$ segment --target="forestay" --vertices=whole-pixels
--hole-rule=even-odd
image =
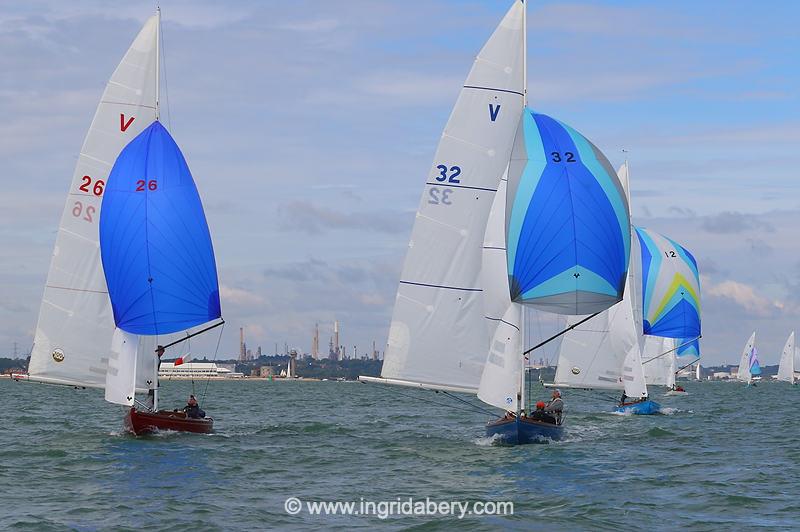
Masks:
[[[603,153],[581,134],[565,124],[526,108],[519,125],[510,162],[506,216],[508,274],[512,300],[548,312],[573,315],[587,315],[603,310],[620,301],[623,296],[630,255],[630,219],[628,202],[621,182]]]
[[[101,212],[101,202],[108,174],[120,150],[155,118],[156,98],[157,39],[158,23],[155,15],[147,21],[108,82],[81,150],[60,222],[38,319],[29,368],[30,380],[104,388],[113,333],[115,329],[100,257],[98,224]]]
[[[523,3],[515,2],[476,59],[445,128],[427,178],[412,232],[397,294],[382,372],[384,378],[441,387],[449,386],[477,391],[489,344],[487,335],[480,278],[482,247],[488,215],[501,177],[507,165],[523,102]]]

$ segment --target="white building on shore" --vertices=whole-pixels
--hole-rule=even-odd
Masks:
[[[159,368],[159,377],[164,378],[234,378],[244,376],[240,373],[234,372],[227,368],[222,367],[218,367],[216,363],[210,362],[189,362],[176,366],[171,362],[162,362]]]

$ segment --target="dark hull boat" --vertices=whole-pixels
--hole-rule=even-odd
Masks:
[[[165,430],[208,434],[213,431],[213,418],[188,418],[184,412],[178,411],[161,410],[157,412],[138,411],[132,407],[125,418],[125,428],[136,435],[143,435]]]
[[[486,431],[487,437],[492,437],[497,436],[497,441],[504,444],[511,445],[538,443],[546,443],[548,440],[557,441],[561,439],[563,435],[563,426],[551,423],[531,419],[523,417],[524,418],[504,418],[491,422],[487,426]]]

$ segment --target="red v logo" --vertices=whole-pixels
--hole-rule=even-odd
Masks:
[[[126,123],[125,119],[125,115],[121,113],[120,116],[120,128],[121,132],[125,132],[135,119],[135,117],[130,117],[127,121]]]

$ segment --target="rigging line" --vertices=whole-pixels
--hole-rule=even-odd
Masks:
[[[445,395],[450,397],[460,402],[462,402],[475,410],[479,412],[485,413],[492,416],[495,416],[495,413],[478,406],[464,399],[458,397],[454,395],[447,391],[442,391]]]
[[[394,386],[386,386],[386,390],[392,393],[403,396],[423,402],[436,405],[459,410],[466,411],[473,411],[463,408],[450,404],[434,401],[410,394],[403,393]]]
[[[676,371],[675,373],[677,376],[677,372],[678,373],[684,369],[698,362],[701,358],[702,357],[699,357],[692,362],[683,366]]]
[[[560,332],[541,342],[535,346],[523,352],[523,356],[543,346],[561,336],[566,333],[585,322],[593,318],[602,313],[605,309],[597,312],[587,317],[572,325]]]
[[[222,327],[220,330],[217,343],[212,361],[216,361],[218,354],[219,349],[222,335],[224,331],[224,325],[225,323],[223,319],[222,323]],[[210,374],[206,380],[206,384],[201,399],[200,404],[203,404],[206,394],[207,394],[208,386],[210,382]]]
[[[173,131],[171,120],[171,116],[169,96],[165,50],[163,32],[163,26],[159,23],[160,43],[160,51],[164,82],[164,94],[166,103],[167,119],[167,123],[169,131]]]

